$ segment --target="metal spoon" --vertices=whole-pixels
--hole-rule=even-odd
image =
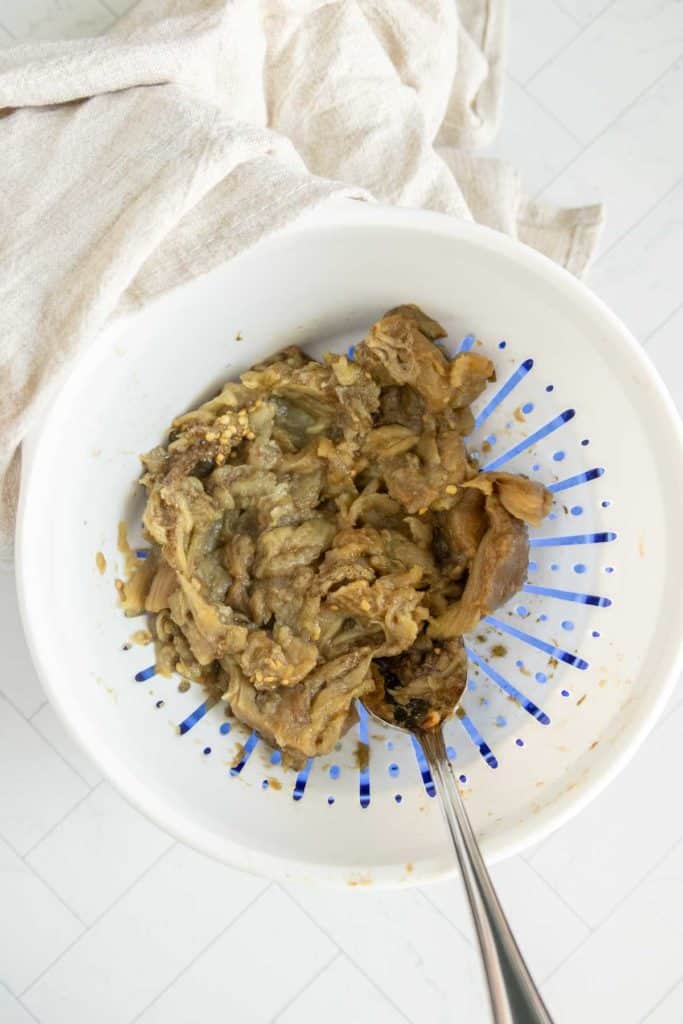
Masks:
[[[493,1016],[494,1024],[552,1024],[552,1020],[529,972],[504,913],[479,848],[447,754],[442,728],[442,722],[455,713],[465,685],[466,665],[462,644],[455,641],[450,650],[442,649],[428,655],[431,665],[423,660],[417,675],[404,684],[392,667],[393,658],[374,663],[381,676],[380,696],[366,699],[369,712],[383,723],[417,736],[430,768],[460,867],[479,942]],[[442,670],[446,662],[449,666],[448,675]],[[454,660],[460,671],[453,672]]]

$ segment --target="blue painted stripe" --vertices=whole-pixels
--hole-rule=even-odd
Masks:
[[[292,795],[294,800],[297,801],[301,800],[304,795],[306,785],[313,762],[313,758],[311,756],[307,761],[304,767],[297,775]]]
[[[600,607],[610,607],[612,603],[611,599],[595,595],[567,591],[535,585],[525,584],[522,588],[525,592],[567,601]]]
[[[459,721],[485,761],[490,768],[494,769],[498,767],[498,763],[497,759],[469,716],[465,713],[461,707],[457,716]]]
[[[139,682],[143,682],[153,677],[156,673],[156,665],[152,665],[136,673],[134,677],[135,681]]]
[[[546,486],[551,493],[557,493],[601,477],[605,472],[604,468],[600,467],[596,467],[588,470],[552,484]]]
[[[349,360],[353,361],[355,357],[356,344],[352,344],[347,351],[347,356]]]
[[[603,543],[614,541],[617,537],[617,533],[610,531],[577,535],[541,537],[534,537],[530,538],[529,543],[530,547],[546,547]]]
[[[544,438],[556,431],[575,416],[575,410],[568,408],[538,430],[489,463],[481,468],[486,472],[500,467]]]
[[[472,348],[475,342],[475,336],[472,334],[468,334],[462,341],[458,349],[458,353],[469,352]]]
[[[199,706],[178,725],[178,730],[181,736],[182,735],[186,734],[206,713],[211,703],[207,700]]]
[[[238,763],[230,768],[230,774],[233,776],[239,775],[242,771],[249,759],[260,738],[256,732],[253,730],[244,745],[242,758]]]
[[[523,641],[531,646],[547,653],[553,657],[578,669],[584,670],[589,667],[588,663],[581,658],[569,652],[520,630],[492,616],[488,615],[482,620],[505,633]]]
[[[484,673],[506,693],[517,701],[521,707],[539,722],[544,725],[550,724],[550,718],[546,713],[520,691],[470,648],[466,647],[467,654],[471,661],[480,667]]]
[[[368,729],[369,715],[363,704],[358,701],[356,705],[359,718],[358,730],[359,742],[367,746],[368,750],[368,764],[364,767],[359,767],[359,794],[360,804],[362,808],[368,808],[371,799],[370,792],[369,747],[369,727]]]
[[[477,416],[475,422],[475,429],[478,429],[488,418],[491,414],[525,377],[533,367],[534,363],[533,359],[528,358],[517,368],[506,382],[492,398]]]
[[[139,548],[134,551],[135,556],[139,559],[142,560],[146,559],[149,555],[151,549]]]
[[[430,797],[434,798],[436,795],[436,788],[426,759],[421,746],[419,742],[415,736],[411,735],[411,741],[425,790]]]

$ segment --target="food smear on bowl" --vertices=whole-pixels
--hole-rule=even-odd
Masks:
[[[432,727],[453,711],[467,680],[463,636],[519,590],[526,578],[529,551],[527,524],[538,525],[549,510],[552,495],[539,483],[505,472],[482,472],[464,442],[475,426],[470,406],[494,377],[494,365],[482,352],[463,352],[450,359],[436,342],[445,336],[444,328],[412,304],[389,310],[354,348],[352,357],[328,353],[320,363],[292,345],[225,385],[213,399],[173,420],[166,444],[142,456],[147,501],[143,521],[151,552],[141,563],[119,539],[130,574],[116,585],[126,615],[149,613],[158,670],[201,683],[211,698],[225,701],[234,715],[282,752],[284,764],[300,768],[308,757],[330,752],[354,719],[357,698],[378,709],[391,704],[393,719],[409,728]]]

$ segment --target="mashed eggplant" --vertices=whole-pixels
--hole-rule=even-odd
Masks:
[[[433,726],[451,711],[466,681],[462,635],[521,588],[528,564],[527,523],[538,524],[548,512],[551,496],[541,485],[508,473],[480,472],[463,442],[474,426],[470,406],[493,377],[493,363],[483,355],[468,351],[449,360],[435,341],[446,335],[442,327],[413,305],[389,310],[356,348],[354,360],[330,353],[319,363],[292,346],[226,384],[216,397],[174,421],[166,444],[144,455],[142,483],[148,492],[143,524],[153,551],[119,590],[127,614],[151,613],[160,672],[176,672],[203,685],[212,697],[227,702],[233,714],[282,751],[289,765],[331,750],[351,721],[357,697],[379,708],[388,700],[408,725]]]

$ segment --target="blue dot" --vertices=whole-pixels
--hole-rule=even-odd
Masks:
[[[595,630],[593,630],[591,635],[595,638],[599,638],[600,636],[601,635],[599,631]]]
[[[505,340],[501,340],[498,345],[499,349],[503,349],[505,348],[507,343],[506,342]]]
[[[210,754],[211,752],[211,748],[212,747],[208,746],[203,749],[203,753],[205,756]]]
[[[463,784],[467,782],[467,776],[464,774],[460,774],[459,777],[459,781]]]
[[[524,745],[524,741],[520,738],[516,738],[515,742],[518,747],[523,747]]]
[[[562,629],[566,631],[572,631],[574,628],[574,623],[570,620],[563,620],[561,624]]]
[[[401,794],[396,794],[394,797],[395,803],[400,804],[401,803],[403,798]]]
[[[528,617],[529,613],[528,608],[523,605],[519,605],[516,609],[516,614],[523,618]]]
[[[229,733],[231,729],[231,722],[225,722],[220,725],[219,732],[224,735]]]
[[[390,777],[394,778],[398,777],[400,773],[400,769],[398,764],[393,763],[388,766],[388,772]]]
[[[480,703],[482,707],[486,707],[490,704],[488,698],[483,697],[480,699]]]
[[[566,698],[570,696],[570,692],[568,690],[564,689],[561,691],[561,695]]]
[[[353,360],[355,355],[355,350],[356,346],[355,345],[351,345],[347,351],[347,355],[349,359],[349,360]]]
[[[335,779],[339,778],[340,774],[340,767],[337,765],[332,765],[329,770],[329,776],[331,779]]]
[[[535,678],[538,683],[544,683],[547,681],[547,677],[545,673],[541,672],[537,672],[535,675]]]
[[[550,384],[545,387],[546,392],[552,392],[554,389],[554,385]]]
[[[573,571],[578,574],[584,574],[587,570],[586,565],[582,563],[578,563],[573,566]]]
[[[540,471],[540,464],[537,463],[532,466],[532,470],[533,472],[537,472]]]
[[[533,560],[531,560],[528,565],[528,569],[533,572],[537,570],[537,562]]]
[[[552,572],[558,571],[559,569],[559,565],[556,563],[552,563],[550,567]]]
[[[386,749],[390,751],[394,749],[394,745],[393,741],[387,741],[386,744]]]
[[[467,689],[470,691],[474,691],[477,687],[475,680],[471,679],[469,679],[467,683]]]
[[[277,765],[281,763],[282,757],[281,753],[278,749],[271,754],[270,760],[273,765]]]
[[[539,622],[545,622],[549,619],[548,618],[547,614],[543,613],[539,616]]]
[[[487,436],[486,441],[491,446],[495,445],[497,440],[496,435],[490,434],[492,435]]]
[[[162,700],[158,700],[155,705],[157,709],[159,709],[163,707],[165,702]]]
[[[573,516],[580,516],[583,512],[583,506],[576,505],[571,507],[570,511]]]
[[[606,573],[610,574],[614,572],[614,567],[610,566],[606,566],[604,570]]]
[[[560,450],[553,453],[553,460],[557,462],[563,461],[565,457],[565,452]]]
[[[584,446],[588,446],[590,442],[589,439],[584,439],[581,441],[581,445]]]
[[[534,408],[534,404],[530,402],[526,402],[522,407],[522,412],[526,414],[528,414],[532,412]]]
[[[495,720],[496,724],[500,727],[503,727],[507,725],[507,719],[503,716],[502,715],[498,715]]]
[[[548,516],[549,520],[555,520],[558,518],[558,514],[555,512],[550,512]]]
[[[328,804],[328,805],[332,805],[335,803],[335,799],[334,796],[328,796],[327,800]]]
[[[515,663],[515,664],[517,668],[521,668],[524,667],[524,664],[522,660],[517,660]]]
[[[455,748],[451,746],[447,746],[446,750],[448,758],[453,761],[457,756]]]
[[[609,500],[604,500],[600,503],[603,508],[607,508],[611,506],[611,501]]]
[[[261,788],[265,790],[269,787],[269,782],[267,779],[263,779],[261,783]]]

